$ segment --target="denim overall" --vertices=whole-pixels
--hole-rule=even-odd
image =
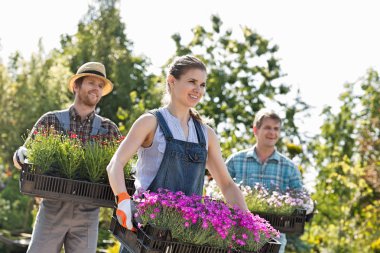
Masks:
[[[62,128],[64,129],[65,133],[67,133],[70,129],[70,119],[69,110],[67,109],[65,110],[57,111],[54,113],[57,118],[59,121]],[[99,115],[95,114],[93,121],[91,134],[90,135],[92,136],[102,134],[107,134],[107,129],[101,127],[101,118]]]
[[[205,175],[205,166],[207,158],[206,140],[200,123],[194,119],[194,125],[197,133],[198,143],[188,142],[174,139],[172,134],[165,120],[160,112],[155,110],[149,112],[156,116],[159,125],[166,139],[166,147],[162,161],[156,176],[148,188],[148,190],[155,192],[160,188],[167,189],[171,191],[181,191],[188,195],[196,194],[201,196],[203,192],[204,177]],[[126,248],[121,247],[120,252],[124,253],[129,252]]]
[[[31,243],[29,244],[28,253],[57,253],[61,252],[62,245],[64,244],[65,252],[76,253],[94,253],[97,247],[99,208],[95,206],[72,201],[63,201],[52,199],[43,199],[40,205],[33,231]],[[70,129],[70,116],[68,110],[54,112],[61,125],[66,135]],[[95,115],[92,126],[91,135],[102,134],[107,133],[107,129],[101,128],[101,116]]]
[[[158,123],[166,139],[166,147],[162,161],[156,176],[148,188],[148,190],[155,192],[160,188],[167,189],[171,191],[181,191],[188,195],[196,194],[198,195],[202,195],[204,181],[206,160],[207,156],[206,141],[200,123],[194,119],[194,123],[199,143],[195,143],[178,140],[173,138],[173,136],[165,120],[159,111],[152,111],[151,113],[157,117]]]

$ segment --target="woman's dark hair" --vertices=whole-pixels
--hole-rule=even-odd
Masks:
[[[179,79],[181,75],[185,74],[189,69],[199,69],[204,71],[207,72],[206,67],[202,61],[195,57],[190,55],[187,55],[183,56],[177,57],[169,67],[168,71],[168,75],[172,75],[173,76],[177,79]]]

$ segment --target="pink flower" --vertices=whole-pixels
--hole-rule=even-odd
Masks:
[[[278,235],[278,231],[274,230],[267,221],[248,212],[240,210],[236,207],[232,208],[222,201],[216,201],[208,197],[194,196],[187,196],[182,192],[171,192],[160,188],[157,192],[143,192],[133,198],[137,203],[138,214],[145,223],[152,222],[156,225],[166,227],[170,229],[173,237],[180,241],[202,244],[202,240],[209,245],[228,247],[231,249],[243,249],[245,250],[258,247],[268,241],[270,237],[274,237]]]
[[[203,222],[202,224],[202,228],[207,229],[208,227],[208,223],[207,222]]]

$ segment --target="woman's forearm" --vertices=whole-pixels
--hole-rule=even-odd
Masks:
[[[115,195],[116,195],[122,192],[126,192],[127,190],[125,184],[125,177],[123,167],[125,166],[114,156],[107,167],[108,178],[109,178],[110,185]]]
[[[222,189],[223,194],[228,204],[233,205],[237,205],[240,209],[244,210],[248,210],[248,208],[244,199],[244,197],[242,193],[235,183],[231,183],[224,189]]]

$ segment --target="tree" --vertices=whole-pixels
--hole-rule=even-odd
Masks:
[[[203,101],[198,108],[201,113],[209,116],[214,120],[214,124],[222,141],[222,146],[225,157],[234,151],[246,148],[253,143],[251,127],[255,113],[264,106],[271,106],[278,109],[282,114],[284,121],[283,127],[286,138],[285,142],[299,144],[303,142],[298,133],[298,129],[294,122],[295,118],[300,112],[305,111],[308,107],[298,96],[295,104],[289,104],[285,102],[285,97],[289,95],[290,86],[281,82],[282,73],[280,68],[279,61],[275,55],[279,48],[248,27],[242,27],[239,39],[230,29],[224,30],[221,19],[217,16],[211,16],[212,28],[208,30],[200,25],[193,28],[193,39],[186,45],[182,44],[180,35],[175,33],[172,37],[176,45],[176,55],[193,54],[197,55],[205,62],[208,69],[207,92]],[[298,147],[290,145],[290,149],[295,148],[299,150],[295,153],[303,152]]]
[[[331,252],[370,252],[371,244],[375,245],[380,235],[380,223],[378,219],[380,212],[380,203],[376,187],[366,177],[369,168],[379,172],[378,155],[379,135],[377,113],[379,109],[379,99],[380,85],[378,73],[370,69],[367,74],[356,82],[345,84],[345,90],[340,97],[342,104],[337,114],[332,113],[329,107],[324,109],[325,122],[321,128],[322,132],[312,145],[313,154],[319,173],[317,179],[315,198],[318,202],[318,214],[310,231],[309,242],[313,244],[316,252],[324,251]],[[373,177],[374,181],[379,180]]]
[[[132,43],[127,38],[125,34],[125,25],[121,22],[120,11],[115,7],[119,0],[97,0],[95,6],[90,6],[89,11],[79,23],[77,32],[74,36],[65,35],[61,37],[62,53],[69,62],[71,71],[75,72],[79,66],[88,61],[98,61],[103,63],[106,67],[107,77],[114,83],[114,89],[112,93],[103,98],[99,104],[100,114],[111,119],[119,125],[124,133],[135,120],[139,116],[149,108],[153,108],[159,105],[161,96],[160,91],[155,85],[156,77],[148,72],[150,62],[146,57],[133,55],[132,50]]]
[[[360,101],[362,106],[360,122],[360,127],[358,131],[359,152],[361,157],[361,165],[365,170],[365,178],[367,182],[371,187],[373,189],[377,199],[380,199],[380,164],[379,160],[380,154],[380,120],[379,116],[380,108],[380,82],[379,73],[373,70],[369,70],[361,84],[362,93],[360,96]]]
[[[68,67],[59,59],[51,56],[45,56],[40,42],[39,51],[32,56],[30,61],[25,61],[17,51],[11,58],[9,67],[0,66],[0,76],[1,80],[0,85],[1,90],[0,101],[0,111],[2,116],[0,119],[0,169],[6,176],[2,179],[7,186],[0,193],[0,200],[1,204],[0,213],[0,227],[13,230],[21,230],[25,231],[30,230],[32,221],[31,211],[33,207],[33,199],[19,194],[18,185],[19,174],[13,167],[12,155],[15,151],[24,141],[22,136],[26,137],[27,129],[31,129],[41,115],[50,110],[56,110],[64,107],[69,100],[66,83],[61,80],[67,80],[70,74]]]
[[[69,103],[70,99],[67,89],[66,81],[70,75],[68,67],[59,58],[49,57],[45,57],[41,43],[40,48],[38,53],[34,54],[29,62],[26,61],[17,53],[11,57],[10,66],[7,72],[3,71],[6,81],[2,85],[3,90],[0,101],[2,105],[0,109],[2,117],[0,119],[1,131],[2,133],[0,151],[5,163],[12,164],[12,156],[17,147],[23,143],[21,136],[26,135],[26,129],[31,129],[40,116],[50,110],[56,110],[62,108]]]

